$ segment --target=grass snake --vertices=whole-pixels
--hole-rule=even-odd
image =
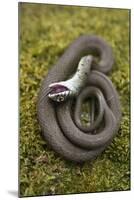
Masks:
[[[121,117],[120,101],[119,100],[118,94],[110,79],[106,75],[111,69],[114,61],[111,47],[100,37],[92,35],[84,35],[73,41],[73,42],[59,59],[57,63],[52,68],[42,82],[40,91],[38,97],[37,110],[39,122],[45,139],[53,149],[55,151],[66,159],[79,163],[96,158],[111,142],[119,128]],[[92,101],[91,114],[93,117],[91,125],[85,127],[81,122],[80,117],[82,110],[82,103],[91,99],[92,97]]]

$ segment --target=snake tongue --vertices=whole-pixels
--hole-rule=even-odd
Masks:
[[[63,92],[68,91],[68,88],[62,85],[56,84],[58,85],[54,85],[50,87],[51,89],[50,93],[48,94],[55,94]]]

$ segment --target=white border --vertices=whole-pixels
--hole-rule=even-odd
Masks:
[[[131,8],[132,6],[132,2],[130,0],[126,1],[124,0],[120,1],[122,0],[117,0],[113,2],[112,0],[61,0],[63,1],[57,0],[22,0],[22,2],[29,2],[34,3],[32,2],[43,3],[54,4],[69,5],[73,5],[90,6],[106,7],[117,8]]]
[[[0,2],[0,71],[0,111],[0,173],[0,199],[3,200],[14,199],[18,199],[17,195],[18,187],[18,58],[18,6],[18,0],[4,0]],[[117,1],[109,0],[80,0],[65,0],[61,2],[60,0],[49,0],[45,1],[41,0],[35,0],[23,1],[20,2],[36,2],[41,3],[73,5],[94,6],[102,7],[123,8],[130,8],[132,13],[132,17],[131,19],[132,23],[131,30],[132,41],[134,41],[133,34],[134,36],[134,6],[130,0],[115,0]],[[113,199],[115,200],[120,198],[123,199],[132,199],[132,196],[134,196],[134,167],[131,167],[132,171],[132,191],[122,192],[99,193],[89,194],[70,195],[54,196],[23,198],[24,199],[50,199],[59,200],[64,198],[65,200],[70,199],[85,200],[90,198],[93,200],[100,199],[109,200]],[[131,105],[132,114],[131,118],[132,122],[131,129],[131,141],[134,141],[133,131],[134,129],[133,117],[134,115],[134,104]],[[131,70],[131,79],[132,84],[131,89],[131,97],[134,97],[134,91],[132,87],[134,84],[134,71]],[[131,56],[132,60],[131,65],[133,70],[134,63],[133,54],[134,50],[134,46],[132,42]],[[134,160],[134,143],[132,142],[131,146],[132,152],[131,150],[132,164]],[[133,99],[131,101],[133,104]]]

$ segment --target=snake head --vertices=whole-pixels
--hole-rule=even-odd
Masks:
[[[65,86],[61,83],[63,82],[58,82],[60,83],[54,83],[49,85],[50,93],[49,91],[48,97],[54,101],[58,102],[62,102],[66,100],[70,93],[70,89],[69,91],[68,87]]]

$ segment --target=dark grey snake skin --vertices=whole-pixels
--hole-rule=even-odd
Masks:
[[[92,36],[84,35],[75,40],[69,47],[49,72],[47,76],[43,81],[39,94],[37,108],[39,122],[45,139],[55,151],[65,158],[72,161],[78,162],[82,162],[88,160],[94,159],[98,155],[110,144],[113,138],[117,132],[119,127],[121,116],[120,105],[119,98],[117,92],[109,78],[105,74],[111,70],[113,63],[113,56],[112,51],[109,45],[101,38],[96,36]],[[89,73],[88,80],[86,87],[82,89],[77,99],[70,99],[66,101],[59,104],[51,101],[47,96],[48,92],[48,86],[53,82],[58,82],[67,79],[76,69],[81,58],[82,57],[89,54],[93,54],[95,53],[99,54],[101,60],[96,64],[92,63],[91,70]],[[79,118],[81,110],[81,105],[84,100],[90,96],[95,96],[98,102],[99,107],[98,110],[99,110],[98,117],[91,127],[84,128],[81,124]],[[97,132],[93,134],[94,130]]]

